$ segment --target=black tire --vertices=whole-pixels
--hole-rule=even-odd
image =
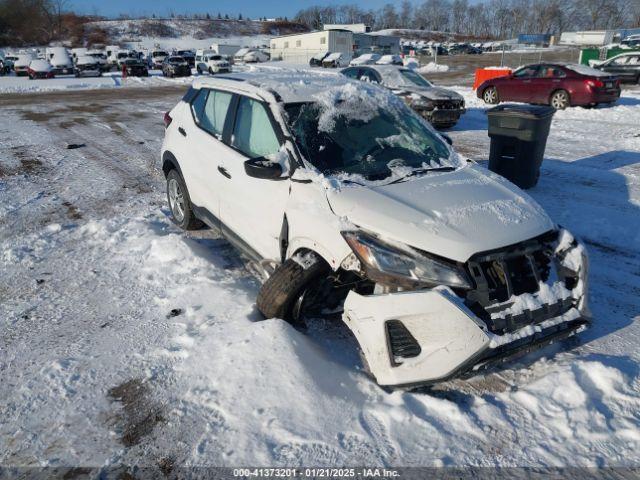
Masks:
[[[178,171],[174,169],[168,173],[166,178],[167,184],[167,200],[171,213],[171,220],[183,230],[196,230],[201,228],[203,224],[200,220],[195,217],[189,195],[188,190],[182,177]],[[175,181],[181,193],[183,200],[183,210],[182,219],[178,214],[178,210],[174,208],[175,203],[171,198],[170,189],[171,183]]]
[[[262,286],[258,294],[256,303],[259,310],[265,318],[279,318],[289,321],[293,321],[293,307],[306,286],[310,283],[328,274],[332,270],[322,258],[317,258],[315,262],[306,269],[294,260],[289,259],[279,266]]]
[[[214,73],[212,67],[209,67],[209,74],[214,75]]]
[[[201,75],[202,75],[202,71],[199,66],[196,68],[198,74]]]

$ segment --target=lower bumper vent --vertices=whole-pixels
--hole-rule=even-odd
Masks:
[[[404,358],[410,358],[417,357],[421,352],[421,348],[416,339],[411,334],[401,321],[397,320],[390,320],[385,323],[388,344],[391,357],[391,362],[394,367],[402,363],[397,360]]]

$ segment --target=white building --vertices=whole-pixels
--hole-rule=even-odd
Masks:
[[[612,30],[603,30],[599,31],[590,31],[568,32],[562,32],[559,43],[561,45],[588,46],[603,46],[612,43],[616,32]]]
[[[350,59],[353,53],[353,32],[345,30],[326,30],[301,34],[295,34],[272,38],[270,44],[271,60],[281,60],[293,63],[308,63],[311,58],[323,52],[342,53]]]

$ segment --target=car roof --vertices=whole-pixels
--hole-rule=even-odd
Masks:
[[[198,77],[193,83],[194,88],[217,88],[257,96],[265,100],[288,103],[296,103],[314,101],[314,95],[328,88],[354,82],[346,77],[335,73],[319,73],[301,70],[299,71],[268,71],[233,73],[211,77]]]

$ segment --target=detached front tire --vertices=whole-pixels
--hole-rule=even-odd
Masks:
[[[315,256],[314,261],[305,268],[298,262],[290,258],[280,265],[261,287],[256,302],[258,310],[267,318],[280,318],[295,324],[300,324],[304,322],[298,312],[294,312],[294,308],[304,294],[306,289],[310,287],[317,281],[328,274],[331,270],[330,266],[322,259],[311,252],[306,255]]]
[[[177,170],[174,169],[169,172],[166,179],[167,183],[167,198],[171,213],[171,220],[183,230],[195,230],[201,228],[203,224],[200,220],[196,218],[193,212],[189,194],[183,179]]]

